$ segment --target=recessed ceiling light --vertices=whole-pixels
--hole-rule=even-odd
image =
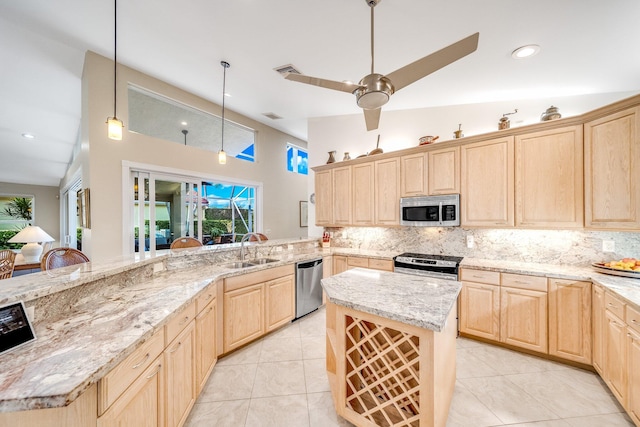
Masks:
[[[22,133],[22,135],[24,138],[31,139],[35,139],[35,136],[33,134],[27,133]]]
[[[231,94],[230,93],[226,93],[225,91],[224,96],[227,97],[231,97]]]
[[[181,124],[181,125],[186,126],[188,123],[186,121],[182,121]]]
[[[513,51],[511,55],[514,59],[521,59],[530,57],[536,55],[540,50],[540,46],[533,44],[529,45],[526,45],[518,48]]]

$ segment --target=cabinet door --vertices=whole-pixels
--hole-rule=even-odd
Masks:
[[[515,288],[501,287],[500,304],[500,320],[501,324],[500,341],[504,343],[547,354],[547,292],[542,292]]]
[[[217,360],[216,342],[217,338],[217,302],[215,298],[195,317],[196,327],[196,374],[197,394],[199,395],[203,388]]]
[[[461,146],[461,226],[514,226],[514,179],[513,136],[507,137]]]
[[[347,258],[346,256],[342,256],[334,255],[333,258],[333,275],[338,274],[348,270],[348,266],[347,262]]]
[[[606,325],[605,320],[604,291],[599,285],[593,285],[592,299],[593,333],[593,342],[592,363],[597,372],[603,377],[604,357],[604,334]]]
[[[612,393],[624,407],[626,407],[627,387],[627,370],[626,366],[627,362],[626,345],[626,326],[623,321],[613,314],[607,309],[605,313],[606,326],[605,333],[605,342],[604,379]]]
[[[585,155],[585,227],[599,229],[640,230],[640,148],[640,107],[634,107],[585,124],[584,129]]]
[[[636,425],[640,425],[640,336],[636,331],[628,330],[628,347],[628,391],[627,412]]]
[[[294,275],[288,276],[273,280],[265,283],[266,301],[266,330],[269,331],[285,324],[295,317],[295,294]]]
[[[195,322],[191,321],[185,328],[171,343],[164,352],[166,387],[165,401],[166,405],[166,421],[168,427],[178,427],[183,425],[187,418],[196,398],[195,335]]]
[[[375,161],[375,225],[398,225],[400,208],[399,206],[400,192],[400,161],[399,157]]]
[[[325,170],[327,171],[315,172],[315,203],[316,225],[320,226],[333,225],[333,189],[332,170]]]
[[[352,220],[351,193],[352,187],[351,166],[346,166],[333,169],[333,193],[334,197],[333,210],[333,216],[334,224],[339,225],[352,225]]]
[[[591,283],[556,279],[549,279],[549,354],[570,360],[590,365],[592,352],[591,347]]]
[[[401,173],[401,197],[408,197],[419,196],[428,194],[427,179],[427,154],[423,153],[418,153],[410,155],[401,156],[400,175]]]
[[[97,427],[115,427],[128,426],[153,427],[164,426],[164,395],[165,391],[164,380],[164,375],[162,367],[162,356],[160,356],[143,372],[98,420]]]
[[[573,126],[563,128],[515,136],[515,175],[516,227],[583,228],[583,145],[582,126]]]
[[[225,353],[257,338],[261,336],[265,330],[264,323],[264,285],[260,283],[224,293],[224,351]]]
[[[352,166],[352,175],[353,189],[352,193],[353,201],[352,203],[353,225],[361,226],[374,224],[374,162],[370,162]]]
[[[499,341],[500,325],[500,287],[495,285],[484,284],[462,281],[463,285],[460,298],[460,332],[496,341]]]
[[[428,190],[430,195],[447,194],[451,194],[460,193],[460,147],[453,147],[437,150],[429,151],[428,156]]]

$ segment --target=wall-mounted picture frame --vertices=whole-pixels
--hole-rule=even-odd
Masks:
[[[306,201],[300,201],[300,227],[308,227],[308,202]]]
[[[91,229],[90,200],[90,192],[89,188],[78,191],[77,196],[78,215],[79,221],[79,226],[82,228],[86,228]]]

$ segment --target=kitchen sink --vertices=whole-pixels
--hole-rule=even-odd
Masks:
[[[260,265],[275,262],[279,261],[275,259],[263,258],[261,258],[259,259],[250,260],[249,263],[256,265]]]
[[[277,259],[264,258],[256,259],[246,261],[235,261],[224,265],[228,268],[236,269],[249,267],[266,264],[275,262],[279,261]]]

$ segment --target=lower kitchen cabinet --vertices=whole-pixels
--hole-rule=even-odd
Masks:
[[[592,352],[591,345],[592,339],[591,302],[592,294],[590,282],[555,279],[549,279],[549,292],[548,296],[549,308],[549,354],[555,356],[589,365],[592,363]]]
[[[604,343],[605,321],[604,289],[601,286],[593,284],[592,289],[592,343],[593,347],[592,354],[592,364],[595,370],[603,377],[604,361]]]
[[[163,364],[161,355],[145,370],[98,420],[97,427],[118,427],[122,426],[153,427],[164,426],[165,402],[165,393]]]
[[[501,287],[500,292],[500,342],[543,353],[547,353],[547,292],[507,287]]]
[[[225,292],[224,297],[224,351],[225,353],[257,338],[263,334],[264,329],[264,285],[261,283],[250,286],[244,287],[240,289]]]
[[[348,269],[360,267],[362,268],[366,268],[393,272],[393,260],[388,260],[371,258],[357,257],[347,257],[347,267]]]
[[[604,379],[612,393],[624,407],[626,407],[627,387],[627,363],[626,344],[627,340],[626,333],[626,326],[623,321],[610,311],[606,309],[605,314],[606,323],[605,338],[605,350]]]
[[[214,297],[198,314],[195,319],[196,337],[196,376],[197,394],[201,392],[217,360],[217,302]]]
[[[462,269],[460,274],[463,285],[460,298],[460,332],[490,340],[499,341],[500,337],[500,273],[487,271]]]
[[[266,299],[266,330],[270,331],[279,327],[287,323],[295,317],[295,285],[293,276],[289,275],[284,277],[269,281],[265,283]]]
[[[348,269],[347,258],[346,256],[340,256],[334,255],[333,258],[332,262],[333,266],[332,270],[334,275],[337,274],[341,273],[347,270]]]
[[[184,329],[171,343],[164,352],[164,364],[166,384],[166,427],[179,427],[184,424],[196,400],[196,384],[195,345],[196,341],[195,322],[191,321]]]
[[[627,412],[636,425],[640,425],[640,334],[633,330],[629,330],[627,343],[628,349],[628,376],[628,389]]]

